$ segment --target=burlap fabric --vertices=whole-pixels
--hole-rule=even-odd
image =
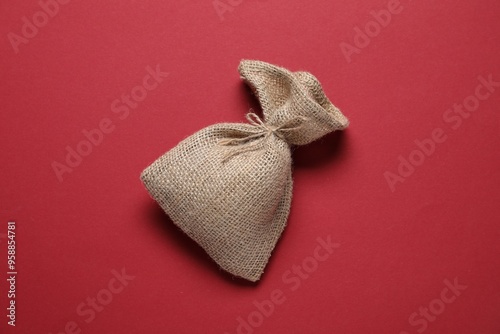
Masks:
[[[349,120],[327,99],[318,80],[308,72],[294,72],[260,61],[243,60],[239,67],[240,76],[250,85],[260,102],[263,112],[263,120],[253,113],[247,115],[248,123],[224,123],[210,126],[188,137],[145,169],[140,177],[151,195],[171,218],[175,224],[200,245],[221,268],[236,276],[252,281],[258,281],[285,226],[289,213],[292,194],[291,155],[290,146],[307,144],[330,132],[346,128]]]

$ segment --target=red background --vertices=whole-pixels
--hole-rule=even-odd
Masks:
[[[252,302],[268,299],[273,290],[280,289],[286,300],[252,330],[256,333],[418,333],[426,322],[425,333],[500,333],[499,226],[500,146],[499,87],[456,130],[442,118],[449,108],[475,93],[479,75],[500,82],[499,1],[401,1],[402,10],[347,62],[340,43],[354,44],[355,27],[363,28],[374,19],[370,12],[387,8],[389,1],[313,1],[244,0],[219,16],[211,1],[74,1],[59,5],[59,12],[15,51],[8,34],[22,35],[23,15],[31,21],[40,6],[36,0],[0,3],[1,63],[0,269],[0,329],[7,333],[60,333],[72,321],[82,333],[237,333],[238,317],[246,318],[258,309]],[[241,58],[262,60],[294,70],[306,70],[318,77],[328,97],[350,119],[350,127],[294,152],[294,196],[288,225],[260,283],[251,284],[222,273],[200,248],[178,231],[147,194],[139,179],[140,172],[160,155],[197,130],[218,122],[245,122],[244,113],[258,104],[238,77],[237,66]],[[51,163],[65,163],[66,145],[74,148],[85,138],[81,131],[94,129],[108,117],[115,127],[60,183]],[[142,83],[148,65],[170,73],[123,121],[110,110],[111,103]],[[414,141],[428,139],[435,128],[442,128],[446,137],[414,172],[391,189],[383,173],[398,173],[399,155],[406,159],[418,148]],[[6,233],[9,219],[17,222],[16,327],[7,326]],[[281,277],[313,253],[319,238],[330,237],[341,245],[294,290]],[[88,324],[76,308],[89,297],[104,296],[116,269],[134,277]],[[439,300],[447,280],[455,280],[468,288],[442,311]],[[410,315],[431,304],[441,314],[412,326]]]

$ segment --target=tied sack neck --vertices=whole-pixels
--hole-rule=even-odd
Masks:
[[[261,148],[266,139],[273,135],[286,142],[286,134],[290,132],[300,130],[305,122],[307,122],[308,118],[301,116],[297,116],[278,126],[267,124],[254,112],[249,112],[246,117],[250,124],[256,128],[257,133],[248,133],[247,136],[239,138],[227,138],[219,140],[219,144],[225,146],[239,146],[239,149],[230,151],[224,156],[223,161],[227,161],[234,156],[243,153],[256,150]]]

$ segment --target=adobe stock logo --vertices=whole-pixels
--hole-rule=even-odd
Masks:
[[[95,148],[102,144],[106,136],[112,133],[116,128],[116,123],[110,117],[105,117],[100,120],[95,128],[89,130],[84,129],[80,132],[84,138],[73,146],[69,145],[66,146],[65,159],[62,163],[55,160],[50,164],[59,182],[63,182],[65,174],[70,173],[83,162],[83,159],[91,154]],[[159,63],[154,70],[150,65],[145,68],[146,72],[140,84],[132,88],[128,94],[122,94],[120,98],[113,100],[110,106],[111,112],[116,115],[119,121],[123,121],[128,118],[132,110],[137,109],[142,101],[144,101],[150,92],[156,89],[164,80],[164,78],[168,77],[169,73],[161,71]]]
[[[213,7],[220,20],[220,21],[224,21],[225,19],[224,15],[228,12],[233,12],[235,8],[236,8],[242,4],[245,0],[213,0],[212,3]],[[263,2],[268,1],[266,0],[258,0],[256,1]],[[251,0],[247,0],[245,1],[249,1]]]
[[[339,248],[340,244],[332,242],[330,234],[325,238],[317,237],[317,244],[311,255],[306,257],[298,264],[293,264],[291,268],[283,272],[281,279],[283,284],[287,286],[290,293],[299,289],[305,281],[311,277],[318,269],[320,264],[328,260],[335,249]],[[269,293],[269,297],[260,301],[256,300],[253,301],[253,309],[247,316],[240,316],[236,319],[237,325],[236,330],[236,334],[252,334],[255,330],[263,325],[266,319],[271,317],[279,306],[283,304],[287,299],[286,294],[286,290],[281,288],[276,288]],[[229,334],[227,331],[223,334]]]
[[[427,138],[414,140],[415,148],[408,154],[398,156],[398,162],[397,173],[386,171],[383,174],[391,192],[395,192],[397,183],[402,183],[415,173],[417,167],[423,165],[425,161],[435,153],[438,145],[442,144],[449,138],[445,131],[442,127],[437,127],[432,130]],[[447,109],[442,115],[443,121],[454,131],[458,130],[466,119],[470,118],[474,112],[478,110],[482,102],[488,100],[491,96],[500,86],[500,82],[494,81],[491,73],[486,78],[481,75],[477,77],[478,83],[473,94],[470,95],[463,99],[462,103],[454,103],[452,108]]]
[[[427,305],[419,307],[418,312],[413,312],[409,317],[408,321],[410,325],[415,328],[416,332],[423,333],[429,326],[429,324],[437,320],[440,315],[445,311],[448,306],[456,301],[456,300],[468,286],[460,284],[457,277],[452,281],[445,279],[443,282],[445,286],[441,291],[438,297],[430,301]],[[408,331],[401,331],[400,334],[410,334]]]
[[[22,23],[21,31],[21,35],[11,32],[6,35],[15,53],[19,53],[19,48],[20,44],[28,44],[29,40],[35,38],[39,32],[39,28],[46,26],[52,18],[53,18],[59,13],[60,5],[68,4],[71,0],[40,0],[38,3],[41,10],[34,13],[30,20],[26,15],[21,18]]]
[[[400,0],[388,0],[387,9],[383,9],[378,11],[372,10],[370,13],[374,20],[371,20],[366,23],[363,30],[358,26],[354,27],[353,45],[342,41],[339,45],[340,49],[348,63],[351,63],[353,54],[360,54],[362,49],[368,47],[372,39],[376,37],[381,33],[382,29],[387,27],[391,23],[393,15],[399,14],[403,11],[403,7],[400,2]]]
[[[89,296],[76,307],[76,314],[81,317],[85,324],[89,324],[96,319],[97,315],[105,310],[113,301],[116,295],[120,294],[128,286],[130,282],[134,280],[135,276],[128,275],[125,271],[125,267],[120,270],[122,271],[110,270],[113,277],[109,280],[107,285],[96,293],[95,296]],[[65,325],[62,331],[58,331],[54,334],[75,334],[82,333],[82,326],[76,321],[68,321]]]

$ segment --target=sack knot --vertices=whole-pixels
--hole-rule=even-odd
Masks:
[[[307,117],[300,116],[296,116],[280,125],[280,127],[265,123],[251,108],[250,112],[246,114],[246,118],[256,129],[261,130],[254,133],[248,133],[245,137],[221,139],[218,145],[227,146],[240,146],[240,148],[230,151],[225,155],[223,161],[226,161],[232,157],[245,152],[253,151],[260,148],[263,144],[264,140],[257,141],[258,138],[268,139],[272,134],[286,142],[286,138],[285,134],[289,131],[299,130],[308,119]]]

